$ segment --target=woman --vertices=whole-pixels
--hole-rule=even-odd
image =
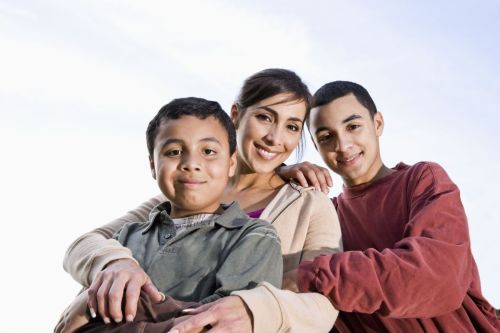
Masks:
[[[306,86],[295,73],[282,69],[267,69],[253,75],[245,81],[237,100],[232,107],[231,116],[237,131],[237,143],[238,165],[236,175],[227,187],[224,197],[224,202],[238,201],[240,205],[249,215],[267,220],[274,225],[281,239],[285,275],[297,267],[301,261],[311,259],[320,254],[340,251],[340,229],[337,216],[332,204],[323,193],[283,181],[275,171],[301,143],[304,121],[311,106],[311,96]],[[118,219],[77,239],[68,250],[64,264],[65,269],[84,285],[90,286],[88,303],[91,311],[97,311],[106,320],[132,320],[140,289],[146,290],[153,300],[160,301],[161,297],[144,272],[131,257],[128,250],[109,238],[126,222],[146,221],[149,213],[154,206],[166,199],[159,195]],[[327,332],[333,325],[337,312],[324,296],[312,293],[301,294],[280,290],[264,282],[255,289],[235,292],[234,295],[195,310],[198,315],[188,323],[201,328],[209,323],[214,330],[219,328],[225,331],[252,332],[252,318],[254,332],[277,332],[286,331]],[[122,296],[126,299],[125,318],[121,310]]]

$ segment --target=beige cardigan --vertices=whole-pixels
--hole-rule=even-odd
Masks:
[[[310,188],[304,188],[294,184],[286,184],[278,193],[261,214],[261,218],[269,221],[276,229],[280,237],[284,263],[284,273],[296,268],[301,261],[311,259],[320,254],[341,251],[341,234],[337,214],[331,201],[322,193]],[[254,333],[273,332],[328,332],[333,325],[338,314],[327,298],[317,293],[296,293],[278,289],[264,282],[254,289],[232,292],[242,298],[252,312],[254,320]],[[64,261],[64,267],[81,285],[88,286],[96,275],[110,261],[122,258],[132,258],[130,251],[119,243],[110,238],[124,223],[146,221],[149,213],[154,206],[166,200],[162,194],[144,203],[136,209],[102,227],[83,235],[73,242],[67,251]]]

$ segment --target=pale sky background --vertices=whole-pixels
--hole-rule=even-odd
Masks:
[[[313,1],[313,8],[304,1],[160,1],[10,1],[0,0],[0,147],[2,154],[0,169],[0,196],[3,230],[0,235],[1,275],[0,289],[2,321],[0,332],[50,332],[60,313],[80,288],[62,268],[62,259],[67,246],[79,235],[105,223],[158,193],[149,171],[144,134],[147,123],[160,107],[175,97],[196,96],[218,100],[227,111],[245,78],[258,70],[270,67],[290,68],[301,75],[313,92],[325,82],[341,79],[359,82],[369,90],[387,123],[381,144],[383,160],[391,167],[401,160],[410,163],[428,159],[440,163],[459,186],[468,216],[473,250],[480,271],[484,293],[493,305],[500,307],[500,263],[497,246],[500,240],[500,200],[496,190],[500,185],[500,113],[500,1]],[[310,143],[304,158],[322,164]],[[339,192],[342,183],[336,176],[331,196]]]

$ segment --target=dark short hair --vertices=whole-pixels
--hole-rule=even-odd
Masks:
[[[241,89],[235,102],[239,112],[244,113],[247,108],[265,99],[282,93],[292,95],[287,99],[282,102],[293,101],[304,101],[306,105],[306,120],[312,105],[312,96],[307,86],[297,74],[291,70],[276,68],[270,68],[258,72],[252,75],[245,80]],[[299,157],[303,149],[303,135],[297,151]]]
[[[149,123],[146,132],[147,145],[150,156],[153,156],[155,139],[158,133],[158,130],[162,123],[171,119],[178,119],[183,116],[193,116],[199,119],[205,119],[209,117],[215,118],[227,132],[230,154],[232,155],[236,149],[236,135],[234,126],[229,116],[221,107],[217,102],[195,97],[188,97],[175,99],[161,108],[153,119]]]
[[[378,112],[375,103],[366,89],[359,84],[348,81],[336,81],[325,84],[317,90],[313,97],[313,107],[317,107],[325,105],[337,99],[350,94],[353,94],[359,103],[363,105],[368,110],[371,117],[373,120],[374,115]],[[307,119],[308,124],[309,126],[309,119]]]

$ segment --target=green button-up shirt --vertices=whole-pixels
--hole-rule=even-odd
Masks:
[[[228,295],[234,290],[249,289],[261,282],[266,281],[278,287],[281,286],[283,266],[279,239],[273,226],[264,220],[249,218],[240,208],[236,202],[229,205],[222,205],[223,213],[208,223],[194,226],[177,234],[174,223],[168,214],[171,205],[166,201],[154,208],[150,215],[148,223],[133,223],[125,225],[114,237],[124,245],[131,249],[133,256],[137,260],[159,290],[179,300],[207,303]]]

